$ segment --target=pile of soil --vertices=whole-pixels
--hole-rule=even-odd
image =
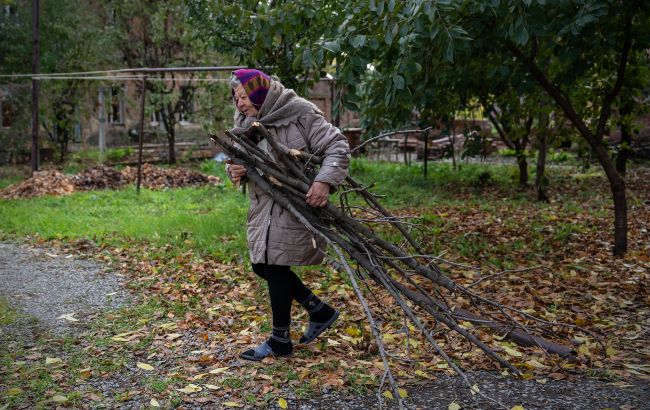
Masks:
[[[7,199],[13,199],[30,198],[45,195],[67,195],[75,191],[84,191],[100,189],[119,189],[135,182],[137,178],[137,167],[127,167],[121,171],[111,167],[102,165],[89,168],[78,174],[70,176],[65,175],[55,170],[35,172],[33,177],[8,187],[0,191],[0,198]],[[218,185],[222,181],[217,177],[208,175],[185,168],[160,168],[150,164],[144,164],[142,170],[142,186],[149,189],[156,189],[175,188],[191,186],[196,187],[207,185]]]

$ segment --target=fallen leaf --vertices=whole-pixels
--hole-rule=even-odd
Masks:
[[[68,400],[68,398],[64,396],[60,395],[56,395],[52,397],[52,401],[56,402],[57,403],[66,403]]]
[[[353,337],[357,337],[361,335],[361,331],[357,328],[353,327],[347,327],[345,330],[345,332],[349,335]]]
[[[199,392],[203,389],[199,386],[191,383],[189,384],[183,388],[177,389],[175,390],[188,394]]]
[[[59,358],[53,358],[47,357],[45,363],[46,365],[50,365],[60,363],[64,362]]]
[[[230,367],[219,367],[221,368],[216,368],[209,371],[210,374],[218,374],[226,372],[229,368]]]
[[[283,398],[279,398],[278,400],[278,404],[280,408],[285,409],[289,408],[288,407],[288,404],[286,400]]]
[[[230,407],[243,407],[243,405],[237,402],[231,401],[230,401],[223,403],[225,406]]]
[[[152,398],[150,401],[150,405],[153,407],[160,407],[160,405],[158,401],[156,399]]]
[[[471,387],[470,391],[472,395],[475,395],[479,393],[480,392],[479,388],[477,384],[475,384]]]
[[[154,369],[154,367],[146,363],[140,362],[138,362],[137,365],[138,368],[148,371],[153,371]]]
[[[205,387],[210,390],[216,390],[220,389],[220,387],[215,385],[209,384],[204,384],[204,388]]]
[[[511,410],[525,410],[525,408],[521,405],[516,405],[512,407]]]
[[[72,312],[74,313],[63,314],[56,318],[59,319],[64,319],[71,322],[77,322],[80,320],[75,318],[72,316],[76,313]]]
[[[461,406],[455,401],[451,403],[450,403],[448,407],[448,410],[460,410],[461,408]]]
[[[9,388],[5,393],[6,395],[11,396],[15,396],[20,394],[24,391],[22,389],[18,388]]]
[[[514,349],[507,346],[502,346],[502,347],[507,354],[514,357],[521,357],[522,355],[523,354]]]
[[[398,388],[398,392],[401,398],[405,398],[408,397],[408,393],[405,389],[401,388]]]
[[[394,397],[392,393],[390,391],[386,390],[387,391],[384,391],[382,395],[387,398],[392,400],[393,398],[394,400]]]

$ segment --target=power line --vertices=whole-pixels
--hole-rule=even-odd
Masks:
[[[37,77],[32,77],[32,79],[40,81],[45,80],[89,80],[112,81],[141,81],[144,79],[149,82],[209,82],[207,83],[216,82],[227,82],[231,80],[223,78],[163,78],[140,76],[39,76]]]
[[[235,71],[233,70],[248,68],[245,66],[199,66],[195,67],[191,67],[149,68],[145,67],[139,68],[132,68],[105,70],[72,72],[54,73],[44,73],[35,75],[31,73],[9,74],[0,75],[0,78],[21,78],[44,77],[67,76],[81,76],[101,74],[137,73],[148,73],[171,72],[208,72],[213,71],[217,72],[226,71]]]

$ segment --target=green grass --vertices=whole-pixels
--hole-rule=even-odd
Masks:
[[[126,246],[132,241],[142,241],[157,245],[171,244],[176,251],[183,251],[189,249],[225,257],[242,253],[245,248],[244,226],[246,215],[246,198],[240,193],[223,187],[211,188],[187,188],[162,191],[142,190],[139,197],[133,188],[117,191],[107,190],[75,193],[65,197],[41,197],[28,200],[0,201],[0,229],[5,233],[20,236],[36,234],[46,239],[78,239],[85,238],[118,246]]]
[[[247,258],[245,234],[245,226],[248,198],[227,182],[223,187],[186,188],[155,191],[143,189],[138,196],[133,187],[117,191],[105,190],[79,192],[63,197],[43,197],[21,200],[0,200],[0,234],[18,237],[33,235],[46,239],[78,240],[85,239],[118,247],[131,247],[149,244],[161,247],[166,244],[170,257],[190,250],[199,255],[209,255],[225,261],[243,262]],[[500,200],[530,202],[534,200],[532,194],[517,191],[516,166],[480,164],[462,164],[460,170],[453,170],[450,163],[430,163],[427,177],[423,176],[421,163],[408,167],[402,164],[353,159],[350,168],[351,176],[365,184],[375,184],[371,191],[384,196],[381,201],[387,208],[414,207],[429,207],[433,210],[437,204],[498,210],[500,206],[494,193],[499,192]],[[189,165],[195,168],[226,180],[222,164],[208,161]],[[467,238],[455,244],[461,253],[469,255],[485,245],[479,238]],[[558,234],[567,238],[572,232],[568,229]],[[434,224],[433,229],[444,229],[443,225]],[[422,217],[436,218],[435,214]]]
[[[382,204],[388,207],[418,206],[427,205],[438,199],[453,199],[454,194],[460,192],[478,193],[488,184],[498,186],[508,190],[515,190],[515,167],[503,165],[471,164],[461,164],[460,170],[453,170],[452,164],[446,163],[432,162],[428,164],[427,176],[423,176],[423,164],[415,164],[409,167],[402,164],[386,162],[371,162],[364,159],[353,159],[350,166],[350,174],[357,180],[367,184],[375,184],[371,190],[376,194],[385,196],[381,199]]]
[[[12,309],[4,298],[0,297],[0,326],[10,325],[16,321],[17,317],[16,312]]]

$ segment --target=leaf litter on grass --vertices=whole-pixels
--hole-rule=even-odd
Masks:
[[[248,403],[267,405],[271,400],[340,389],[376,389],[384,372],[362,311],[351,288],[337,272],[329,268],[304,270],[305,283],[330,303],[344,309],[338,324],[323,338],[308,346],[298,347],[291,361],[267,359],[263,364],[243,363],[237,358],[241,351],[264,340],[271,325],[264,286],[248,268],[222,262],[191,251],[175,253],[145,244],[129,247],[104,246],[100,249],[80,245],[80,250],[110,263],[130,279],[130,287],[142,291],[143,298],[161,305],[153,315],[139,318],[131,329],[100,328],[96,336],[105,336],[111,342],[102,346],[91,341],[88,352],[100,356],[133,356],[133,362],[148,363],[171,381],[157,397],[182,393],[181,400],[187,403],[219,402],[238,407]],[[604,353],[595,338],[573,330],[556,328],[548,337],[574,346],[580,360],[575,364],[543,353],[540,349],[519,347],[492,333],[480,333],[481,340],[509,355],[511,361],[531,379],[570,379],[583,373],[616,380],[631,377],[648,379],[646,334],[641,325],[649,319],[648,259],[644,255],[650,212],[647,207],[632,205],[635,218],[630,221],[631,250],[623,260],[614,258],[600,240],[601,232],[609,230],[610,222],[593,212],[578,212],[567,204],[555,203],[542,207],[528,203],[514,203],[505,200],[489,207],[442,204],[435,207],[436,218],[423,218],[423,229],[437,232],[426,241],[427,250],[445,251],[445,258],[458,263],[477,263],[487,272],[495,269],[491,264],[498,260],[503,270],[541,265],[543,269],[506,273],[475,285],[483,294],[546,319],[579,325],[601,336],[606,346]],[[438,372],[450,372],[449,367],[432,352],[423,348],[425,341],[392,310],[393,303],[389,296],[379,291],[367,300],[380,315],[384,340],[393,356],[409,360],[390,360],[402,386],[435,379]],[[452,350],[454,359],[464,367],[474,370],[495,369],[492,363],[453,334],[435,333],[436,341]],[[450,268],[450,276],[466,286],[483,277],[473,270]],[[431,214],[431,208],[411,208],[395,212],[420,217]],[[308,319],[296,306],[294,336],[302,333],[298,325]],[[592,210],[607,210],[608,204],[594,199],[588,204]],[[462,243],[475,250],[468,253],[456,246]],[[575,228],[557,235],[560,226]],[[460,298],[453,301],[461,307],[467,302]],[[142,388],[151,395],[150,387]]]

